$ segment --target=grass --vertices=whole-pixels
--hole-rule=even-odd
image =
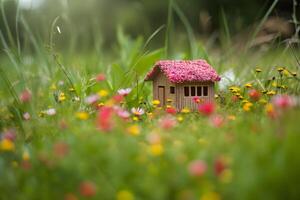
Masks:
[[[283,94],[299,97],[299,75],[298,50],[275,45],[253,51],[250,47],[241,53],[239,49],[227,49],[231,42],[226,15],[222,10],[222,19],[224,23],[226,48],[219,50],[207,47],[196,39],[184,14],[174,2],[170,1],[167,27],[161,26],[147,38],[131,38],[122,31],[118,28],[116,50],[107,52],[103,47],[97,45],[96,51],[71,54],[67,52],[59,52],[55,42],[59,36],[56,26],[60,19],[56,17],[50,27],[49,44],[36,38],[20,12],[17,18],[28,35],[27,39],[35,47],[29,51],[30,47],[26,45],[22,51],[19,42],[6,41],[1,30],[1,40],[7,56],[1,55],[0,70],[0,131],[0,199],[116,199],[199,199],[203,200],[236,199],[298,199],[300,182],[298,144],[300,138],[297,121],[300,115],[299,107],[285,108],[276,107],[271,95],[263,93],[259,101],[254,101],[247,93],[253,88],[261,93],[273,91],[278,95]],[[231,69],[236,76],[222,91],[217,84],[216,110],[210,117],[197,113],[179,113],[170,116],[165,110],[155,107],[152,102],[151,85],[143,82],[143,78],[157,60],[167,58],[179,59],[194,58],[206,58],[221,75]],[[105,107],[120,106],[129,111],[133,107],[142,107],[147,113],[139,117],[133,115],[124,121],[115,115],[111,118],[84,101],[86,97],[98,93],[101,97],[96,103]],[[170,35],[173,14],[178,15],[186,29],[189,48],[178,51],[172,49],[176,44]],[[166,31],[165,45],[155,50],[148,49],[148,44],[164,31]],[[132,87],[132,91],[124,100],[122,105],[112,100],[118,89]],[[200,175],[190,168],[195,161],[202,161],[196,165],[205,170]],[[31,98],[27,101],[20,97],[27,90],[31,92]],[[102,129],[105,119],[114,127],[110,130]],[[99,74],[105,74],[106,79],[99,82],[94,78]],[[49,114],[49,108],[54,108],[56,112],[53,116]],[[25,112],[30,114],[30,120],[23,119]],[[232,101],[236,96],[242,96],[242,100]],[[276,117],[270,117],[270,111],[277,113]],[[247,82],[252,84],[250,89],[244,86]],[[15,134],[17,139],[5,139]],[[229,90],[230,85],[238,87],[233,90]],[[171,123],[170,128],[166,129],[165,125]],[[260,68],[262,72],[255,72],[256,68]],[[249,110],[245,106],[249,102]]]

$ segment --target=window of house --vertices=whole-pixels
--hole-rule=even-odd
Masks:
[[[195,86],[191,86],[191,96],[195,96],[196,94],[196,90]]]
[[[175,94],[175,87],[171,86],[170,89],[170,94]]]
[[[197,96],[202,96],[202,88],[203,87],[199,86],[197,88]]]
[[[203,96],[208,96],[208,86],[203,86]]]
[[[184,87],[184,96],[189,96],[189,87],[185,86],[187,87]]]

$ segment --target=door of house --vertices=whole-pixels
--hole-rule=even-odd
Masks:
[[[160,102],[160,106],[164,106],[165,104],[165,86],[158,86],[158,99]]]

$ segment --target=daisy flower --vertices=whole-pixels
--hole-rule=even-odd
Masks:
[[[135,115],[140,116],[144,114],[144,110],[141,108],[134,108],[134,106],[131,110],[131,112]]]
[[[120,89],[117,91],[119,95],[126,96],[133,90],[130,88],[126,88],[124,89]]]

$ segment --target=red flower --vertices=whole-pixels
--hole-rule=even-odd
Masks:
[[[197,97],[193,97],[193,101],[196,103],[200,103],[200,101],[201,101],[199,97],[195,96]]]
[[[261,93],[257,90],[255,89],[253,89],[248,92],[250,98],[254,101],[258,101],[260,99],[261,95]]]
[[[190,175],[198,177],[203,176],[207,169],[207,166],[205,162],[201,160],[198,160],[191,162],[188,167],[188,172],[189,170]]]
[[[172,107],[168,107],[167,109],[166,107],[166,112],[173,115],[176,114],[176,109]]]
[[[30,101],[31,100],[31,96],[32,96],[30,91],[26,89],[25,90],[21,92],[20,96],[20,100],[22,103],[26,103]]]
[[[206,116],[208,116],[212,114],[215,110],[215,106],[214,103],[210,102],[206,102],[204,103],[199,105],[198,109],[200,113],[201,113]]]
[[[124,96],[122,95],[115,95],[114,97],[113,95],[113,100],[117,103],[119,103],[123,101],[124,100]]]
[[[227,167],[225,162],[223,158],[219,157],[221,158],[216,159],[214,163],[214,170],[216,175],[219,176]]]
[[[79,188],[80,194],[85,197],[91,197],[95,196],[96,192],[96,185],[92,182],[88,181],[84,181],[80,184]]]
[[[101,130],[106,132],[111,131],[111,130],[113,126],[112,117],[113,113],[113,109],[110,107],[104,106],[100,108],[97,119],[97,127]]]
[[[95,78],[97,82],[100,82],[106,80],[106,78],[105,74],[101,73],[99,74],[95,77]]]

